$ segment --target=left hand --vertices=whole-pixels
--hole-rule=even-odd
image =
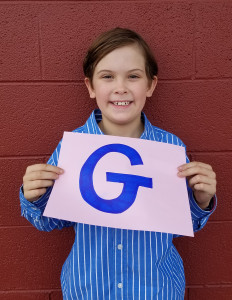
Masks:
[[[201,208],[204,209],[209,205],[210,201],[215,194],[216,192],[216,175],[211,166],[207,164],[199,162],[190,162],[179,167],[178,170],[179,171],[177,175],[180,177],[187,177],[188,183],[189,185],[192,189],[193,190],[196,201]]]

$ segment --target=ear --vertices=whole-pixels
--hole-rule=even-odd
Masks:
[[[95,98],[96,96],[90,80],[90,79],[86,77],[84,81],[89,93],[90,97],[91,98]]]
[[[150,83],[149,81],[149,85],[146,95],[147,97],[151,97],[156,87],[158,81],[158,77],[156,76],[155,75],[153,79]]]

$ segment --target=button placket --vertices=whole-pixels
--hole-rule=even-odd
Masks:
[[[123,269],[123,236],[122,238],[123,231],[122,229],[118,229],[117,231],[117,235],[115,241],[116,260],[117,266],[116,265],[117,273],[115,280],[116,278],[116,289],[118,289],[118,296],[122,297],[123,287],[123,273],[122,275]]]

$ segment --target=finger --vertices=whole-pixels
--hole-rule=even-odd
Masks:
[[[178,172],[178,176],[182,177],[186,177],[193,176],[198,174],[202,175],[215,179],[216,177],[216,176],[215,172],[211,169],[206,168],[199,165],[195,165],[191,167],[184,170]]]
[[[39,197],[43,195],[44,193],[45,195],[46,189],[47,188],[40,188],[42,189],[38,189],[30,191],[25,192],[24,190],[24,197],[29,201],[34,201],[38,199],[39,199]]]
[[[49,164],[37,164],[29,166],[28,166],[26,170],[26,173],[34,172],[38,171],[42,171],[53,172],[58,174],[62,174],[63,173],[63,169],[60,168],[56,166],[53,166]]]
[[[197,183],[199,184],[195,184],[193,188],[196,191],[204,192],[210,195],[214,195],[216,192],[216,188],[211,185],[203,183]]]
[[[28,192],[29,191],[36,190],[34,189],[46,188],[54,185],[54,181],[50,180],[33,180],[35,181],[30,181],[25,183],[24,187],[24,191]]]
[[[202,183],[214,186],[216,186],[216,180],[212,178],[205,176],[201,175],[197,174],[199,175],[194,176],[191,178],[190,178],[188,182],[190,187],[192,188],[194,185]]]
[[[34,171],[32,172],[31,172],[27,174],[25,174],[23,178],[23,182],[32,181],[34,180],[49,179],[55,180],[59,178],[59,176],[58,174],[54,172],[42,171]]]
[[[200,167],[205,168],[211,170],[212,170],[212,166],[208,164],[200,162],[195,161],[193,162],[187,163],[182,165],[178,168],[180,171],[188,169],[194,167]]]

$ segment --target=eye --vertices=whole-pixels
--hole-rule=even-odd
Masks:
[[[114,77],[112,75],[106,74],[108,75],[103,75],[102,78],[105,79],[112,79]]]
[[[139,76],[135,74],[132,74],[130,75],[129,76],[130,79],[135,79],[139,78]]]

